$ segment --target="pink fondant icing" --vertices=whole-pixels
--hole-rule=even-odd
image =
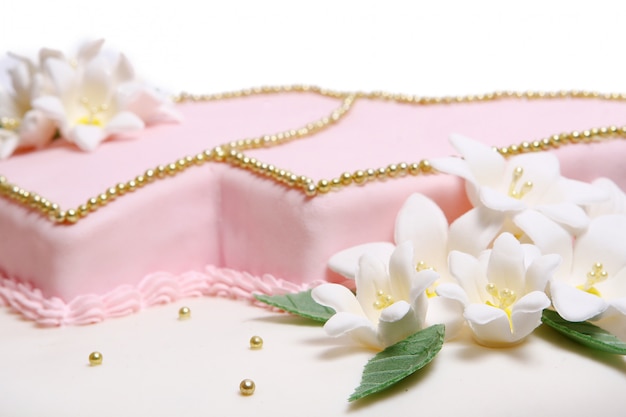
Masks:
[[[210,265],[219,270],[240,270],[243,278],[273,276],[279,283],[290,282],[297,288],[306,288],[316,282],[335,279],[325,265],[330,256],[341,249],[368,241],[392,240],[395,215],[408,195],[418,190],[436,200],[451,221],[469,207],[460,180],[444,175],[407,177],[351,187],[312,199],[270,180],[226,164],[208,163],[152,184],[120,198],[72,226],[57,225],[5,199],[0,199],[0,269],[6,275],[2,287],[4,302],[43,324],[85,323],[134,312],[146,305],[170,301],[177,297],[208,294],[198,282],[185,277]],[[454,154],[447,140],[449,133],[460,133],[496,147],[540,139],[559,132],[622,124],[626,119],[626,103],[585,99],[511,100],[418,107],[413,105],[359,99],[345,119],[314,136],[277,147],[246,151],[247,155],[316,180],[337,177],[343,172]],[[36,192],[66,208],[73,208],[119,182],[126,181],[159,164],[165,164],[225,142],[292,129],[327,115],[341,104],[340,100],[309,94],[280,94],[212,102],[183,104],[178,107],[184,119],[182,124],[157,126],[141,132],[138,138],[122,138],[105,143],[94,153],[84,153],[60,144],[37,152],[21,154],[0,163],[0,173],[26,190]],[[601,143],[570,145],[556,150],[565,176],[585,180],[605,175],[626,189],[626,167],[619,162],[626,151],[626,141],[614,140]],[[249,294],[241,282],[233,287],[223,280],[216,286],[227,292]]]
[[[270,275],[257,276],[227,268],[218,268],[208,265],[203,272],[191,271],[178,275],[164,272],[154,273],[143,278],[137,286],[123,285],[103,295],[91,294],[79,296],[67,303],[57,297],[45,298],[39,289],[18,281],[0,276],[0,305],[5,305],[41,326],[81,325],[99,322],[107,318],[117,317],[136,312],[154,305],[170,303],[183,298],[206,296],[215,296],[236,299],[241,299],[255,302],[254,294],[283,294],[307,290],[322,283],[318,281],[301,284],[297,284],[276,278]],[[267,304],[257,303],[263,306]]]

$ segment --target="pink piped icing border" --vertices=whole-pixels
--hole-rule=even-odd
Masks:
[[[28,319],[34,321],[40,326],[85,325],[99,322],[108,318],[124,316],[155,305],[170,303],[184,298],[206,296],[214,296],[246,300],[259,304],[252,294],[282,294],[307,290],[325,282],[317,281],[299,285],[269,275],[255,276],[245,272],[211,266],[207,266],[204,272],[191,271],[178,275],[165,272],[157,272],[144,277],[137,286],[123,285],[103,295],[92,294],[79,296],[67,303],[57,297],[45,298],[40,290],[28,284],[0,275],[0,305],[8,306]]]

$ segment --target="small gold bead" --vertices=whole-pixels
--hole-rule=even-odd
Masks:
[[[420,164],[416,163],[411,163],[408,168],[408,171],[410,175],[416,175],[420,174]]]
[[[256,335],[251,337],[249,342],[251,350],[252,349],[257,350],[262,348],[263,346],[263,339],[259,336]]]
[[[166,175],[166,167],[162,165],[156,166],[155,173],[158,178],[164,178]]]
[[[425,174],[428,174],[433,172],[433,169],[429,161],[427,160],[421,160],[419,164],[421,172]]]
[[[169,163],[166,168],[167,174],[171,176],[175,175],[178,171],[178,167],[177,164],[173,163]]]
[[[305,194],[309,197],[314,197],[317,193],[317,187],[314,183],[310,182],[311,183],[307,183],[305,187]]]
[[[154,180],[156,174],[154,170],[150,169],[149,169],[145,171],[144,176],[147,181],[151,181]]]
[[[55,211],[53,214],[53,220],[58,223],[64,223],[66,219],[66,212],[64,211]]]
[[[89,356],[89,362],[91,366],[95,366],[100,365],[102,364],[103,358],[102,354],[100,352],[94,351]]]
[[[79,216],[77,211],[73,209],[68,209],[66,213],[66,215],[65,219],[70,223],[76,223],[78,220]]]
[[[353,179],[353,181],[357,184],[363,184],[366,180],[366,175],[364,171],[360,170],[358,170],[352,175]]]
[[[249,379],[245,379],[241,381],[239,388],[242,395],[248,396],[252,395],[255,391],[255,384],[253,380]]]
[[[346,172],[342,173],[340,178],[341,184],[346,185],[346,186],[351,184],[352,180],[352,174],[349,172]]]
[[[320,193],[327,193],[330,191],[331,185],[329,181],[324,179],[321,180],[320,179],[317,185],[317,191]]]
[[[189,307],[184,306],[179,309],[179,319],[183,320],[188,319],[191,317],[191,311]]]
[[[80,217],[85,217],[87,216],[89,212],[89,207],[85,204],[83,204],[78,207],[78,213]]]

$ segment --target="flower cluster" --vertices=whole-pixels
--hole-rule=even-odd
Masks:
[[[446,339],[452,338],[467,324],[477,342],[489,346],[509,345],[521,342],[540,324],[543,310],[551,307],[568,322],[590,321],[626,341],[626,246],[622,241],[626,233],[626,196],[611,180],[601,179],[589,184],[561,177],[557,158],[547,153],[526,154],[506,159],[489,147],[464,137],[452,137],[452,143],[463,158],[449,157],[431,161],[432,166],[442,173],[454,174],[466,180],[468,196],[474,207],[449,225],[441,209],[427,197],[417,194],[410,197],[397,215],[394,244],[382,242],[361,245],[338,253],[328,262],[331,269],[356,280],[356,296],[344,288],[333,284],[321,285],[311,295],[320,304],[334,308],[337,312],[325,326],[330,335],[351,334],[361,343],[382,349],[398,341],[401,334],[411,334],[428,324],[442,323],[446,325]],[[394,337],[389,337],[389,328],[393,328]]]
[[[7,158],[18,149],[39,148],[48,144],[57,137],[72,143],[84,151],[92,151],[103,141],[114,136],[141,129],[148,124],[174,121],[178,118],[169,100],[136,80],[133,69],[125,56],[120,53],[113,57],[102,50],[103,40],[83,44],[75,58],[67,58],[60,50],[40,49],[38,63],[24,56],[10,54],[12,65],[8,71],[10,86],[0,87],[0,159]]]

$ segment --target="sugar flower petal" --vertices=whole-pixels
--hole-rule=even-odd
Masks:
[[[327,284],[323,284],[313,289],[311,294],[313,299],[320,304],[331,308],[338,312],[347,312],[359,315],[364,315],[363,310],[352,292],[347,288],[342,285],[331,283]]]
[[[448,299],[455,301],[463,306],[470,305],[470,300],[467,294],[467,291],[459,285],[454,283],[442,283],[437,287],[436,292],[439,296]]]
[[[80,63],[87,62],[95,58],[100,52],[104,44],[105,40],[103,39],[99,39],[91,41],[85,42],[79,49],[77,55],[77,59]]]
[[[105,139],[107,135],[103,129],[97,126],[89,125],[78,125],[73,128],[70,133],[68,139],[69,141],[75,143],[81,150],[88,151],[94,151],[100,143]]]
[[[33,147],[40,148],[52,141],[56,128],[53,121],[47,117],[40,111],[34,109],[27,112],[22,119],[19,130],[20,142],[20,147]]]
[[[373,242],[352,247],[339,252],[334,255],[329,259],[328,264],[329,268],[335,272],[340,274],[348,278],[354,278],[356,273],[357,268],[360,257],[366,253],[382,261],[388,260],[396,246],[389,242]]]
[[[525,337],[541,324],[542,311],[546,308],[550,306],[550,300],[544,291],[533,291],[528,293],[517,302],[515,304],[511,313],[511,320],[515,339],[518,340]]]
[[[572,322],[579,322],[591,319],[599,315],[607,309],[608,303],[600,297],[578,289],[561,281],[555,280],[550,282],[550,291],[553,305],[559,314],[565,319]]]
[[[568,274],[573,254],[572,241],[572,237],[565,229],[549,219],[543,214],[535,210],[527,210],[514,216],[514,222],[541,251],[542,253],[553,254],[559,254],[561,258],[561,263]]]
[[[509,320],[508,316],[503,310],[483,304],[472,304],[467,306],[464,312],[464,316],[468,322],[476,340],[481,344],[488,346],[498,346],[513,343],[514,341],[511,332]]]
[[[561,263],[562,259],[557,253],[547,254],[532,261],[526,270],[525,279],[525,286],[524,291],[528,293],[535,291],[546,292],[549,278],[555,275]],[[531,245],[523,245],[527,247]]]
[[[523,289],[525,276],[524,253],[518,240],[512,234],[506,233],[498,237],[494,243],[492,252],[489,258],[486,274],[489,282],[495,283],[504,288],[508,288],[515,291],[519,291]]]
[[[487,284],[486,280],[483,276],[483,271],[480,262],[474,257],[468,254],[458,251],[452,251],[449,256],[449,269],[451,274],[458,282],[461,288],[465,291],[469,302],[480,302],[484,297],[484,292],[483,287]],[[438,293],[442,295],[441,290],[438,288]]]
[[[481,187],[479,195],[480,201],[484,206],[496,211],[507,212],[513,212],[522,210],[527,206],[521,199],[513,198],[494,189],[489,187]]]
[[[380,346],[376,330],[371,323],[365,317],[356,315],[349,313],[338,313],[334,315],[324,324],[324,329],[330,337],[338,337],[348,334],[358,343],[371,348],[379,348]]]
[[[482,184],[494,184],[502,175],[506,166],[506,162],[503,157],[496,152],[490,147],[472,139],[457,134],[450,136],[450,142],[460,154],[464,156],[476,181]]]
[[[404,301],[399,301],[384,309],[381,313],[380,320],[378,324],[378,332],[382,345],[389,346],[398,342],[422,329],[423,321],[418,320],[415,316],[414,312],[409,304]]]
[[[412,281],[417,272],[413,260],[413,248],[411,242],[405,242],[397,247],[392,254],[389,261],[389,275],[394,278],[390,280],[391,290],[396,296],[406,300],[410,298],[411,287],[415,285]]]
[[[450,340],[454,338],[458,335],[464,324],[463,313],[465,303],[451,297],[437,296],[428,299],[428,309],[425,321],[425,326],[430,326],[436,324],[445,324],[445,340]],[[441,287],[448,286],[456,287],[464,297],[466,295],[458,285],[449,283],[443,283],[437,287],[438,295]]]
[[[572,203],[564,202],[546,205],[540,205],[536,206],[536,210],[542,213],[557,223],[571,228],[577,230],[581,230],[587,227],[589,219],[584,210],[580,207]]]
[[[483,250],[487,248],[498,234],[506,218],[506,214],[483,207],[475,207],[455,220],[450,226],[449,237],[449,246],[450,250],[457,250],[477,256]]]
[[[407,240],[413,243],[415,259],[423,261],[438,270],[443,270],[446,265],[446,259],[448,239],[448,223],[444,213],[432,200],[421,194],[412,194],[406,201],[396,217],[395,232],[395,242],[399,245]]]
[[[604,191],[609,197],[608,199],[600,202],[596,202],[588,205],[587,210],[590,217],[598,217],[607,214],[626,214],[626,194],[611,180],[607,178],[598,178],[593,183],[594,186]]]
[[[378,293],[391,294],[391,284],[385,263],[367,254],[366,254],[359,260],[359,268],[355,280],[357,291],[356,297],[360,304],[364,309],[366,316],[373,322],[377,322],[381,312],[373,307],[378,300]]]
[[[130,132],[144,128],[144,123],[138,116],[130,112],[124,111],[118,113],[111,119],[107,125],[106,129],[107,133],[112,133],[110,134],[119,133]]]

